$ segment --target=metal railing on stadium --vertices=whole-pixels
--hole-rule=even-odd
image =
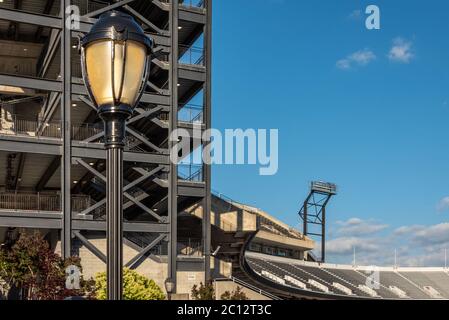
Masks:
[[[61,212],[61,199],[60,195],[56,194],[13,192],[4,192],[0,194],[0,210],[25,211],[50,212]],[[84,195],[72,195],[72,212],[81,212],[86,209],[91,205],[91,197]]]

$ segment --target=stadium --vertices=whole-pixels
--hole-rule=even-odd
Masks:
[[[155,54],[141,100],[128,124],[128,136],[124,150],[123,265],[153,280],[167,291],[166,283],[168,278],[175,284],[169,293],[172,299],[190,300],[193,286],[212,281],[217,296],[240,287],[251,300],[349,300],[368,300],[449,299],[449,270],[444,268],[373,267],[353,265],[326,264],[326,209],[331,199],[337,195],[337,185],[324,182],[311,182],[309,193],[298,212],[298,221],[302,221],[303,229],[298,230],[280,221],[267,212],[241,203],[211,190],[211,165],[174,164],[169,161],[170,134],[179,127],[190,132],[199,126],[203,132],[212,126],[211,72],[212,46],[212,0],[125,0],[116,2],[96,0],[0,0],[0,194],[0,244],[7,245],[14,243],[21,232],[39,232],[54,251],[65,258],[75,256],[81,259],[84,277],[89,278],[106,269],[106,156],[104,150],[104,130],[84,85],[78,39],[89,31],[100,15],[110,10],[119,9],[134,17],[154,41]],[[63,23],[70,14],[61,9],[74,5],[80,13],[79,30],[72,30]],[[3,299],[21,299],[20,292],[3,292]],[[319,257],[312,253],[318,242],[321,247]]]

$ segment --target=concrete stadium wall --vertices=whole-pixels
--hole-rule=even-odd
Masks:
[[[211,275],[213,279],[230,278],[232,275],[232,263],[217,259],[212,257],[211,260]]]
[[[253,231],[257,231],[257,215],[222,200],[216,197],[213,197],[211,212],[211,223],[226,232]],[[203,215],[203,207],[196,205],[186,210],[186,212],[202,219]]]

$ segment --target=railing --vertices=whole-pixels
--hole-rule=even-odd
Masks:
[[[204,123],[203,118],[203,114],[204,114],[202,106],[190,104],[186,104],[188,105],[185,105],[179,110],[178,115],[178,119],[180,122],[195,123],[201,124]]]
[[[45,123],[40,121],[35,120],[31,120],[21,119],[16,115],[9,115],[0,119],[0,135],[17,135],[35,137],[39,138],[40,137],[55,138],[60,139],[62,135],[61,134],[61,123],[58,121]]]
[[[62,126],[60,121],[44,122],[37,120],[29,120],[21,119],[16,115],[12,115],[1,119],[0,122],[0,135],[16,135],[40,138],[41,137],[62,139]],[[78,141],[83,141],[103,131],[103,124],[83,124],[72,124],[72,139]]]
[[[256,208],[250,207],[232,199],[229,197],[215,190],[211,190],[212,194],[224,201],[229,203],[231,205],[229,206],[236,205],[237,205],[245,210],[245,211],[256,214],[258,215],[259,213]]]
[[[82,195],[72,195],[71,207],[72,211],[78,213],[82,212],[94,204],[92,199],[88,196]]]
[[[182,241],[184,240],[178,241],[178,255],[194,257],[202,257],[203,255],[203,247],[201,242],[195,241],[190,241],[190,238],[189,240]]]
[[[181,51],[179,62],[180,64],[195,65],[204,66],[204,49],[197,47],[189,46],[191,47],[185,46],[179,46]]]
[[[30,193],[11,192],[11,193],[5,192],[7,193],[0,193],[0,210],[29,211],[57,212],[61,212],[61,199],[60,195],[56,194]],[[91,200],[89,196],[79,195],[74,195],[72,198],[72,212],[80,212],[88,208],[91,204]]]
[[[83,141],[88,139],[104,131],[103,125],[102,123],[96,124],[92,124],[85,123],[81,124],[73,124],[72,127],[72,139],[76,141]]]
[[[187,8],[205,8],[205,1],[203,0],[180,0],[179,3],[179,5]],[[168,4],[170,3],[170,0],[159,0],[160,2]]]
[[[179,4],[185,7],[205,8],[205,1],[203,0],[180,0]]]
[[[178,176],[181,180],[193,182],[203,182],[204,180],[203,173],[203,169],[202,165],[184,164],[179,164],[178,167]]]

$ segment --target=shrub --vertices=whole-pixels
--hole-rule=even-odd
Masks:
[[[215,300],[215,292],[214,287],[212,282],[208,282],[205,286],[203,283],[200,283],[200,286],[194,285],[192,289],[191,295],[194,300]]]
[[[229,300],[236,301],[245,300],[249,300],[249,299],[240,287],[237,287],[236,290],[231,292],[227,291],[221,295],[221,300]]]
[[[124,285],[123,296],[123,300],[165,300],[165,295],[161,289],[154,281],[143,276],[132,270],[125,268],[123,276],[123,287]],[[97,274],[95,278],[95,295],[98,300],[106,300],[107,296],[106,285],[107,287],[106,272],[102,272]]]

